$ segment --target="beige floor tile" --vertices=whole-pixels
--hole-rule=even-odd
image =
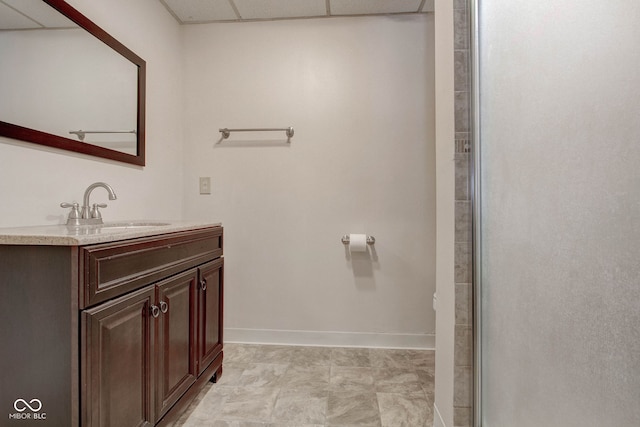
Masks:
[[[272,417],[272,421],[297,425],[303,425],[324,424],[327,409],[328,391],[322,389],[318,390],[281,389],[276,402]]]
[[[247,365],[246,367],[240,376],[236,381],[237,386],[244,387],[278,387],[282,378],[288,368],[288,364],[270,364],[256,363]]]
[[[236,387],[228,397],[218,412],[211,415],[221,420],[234,421],[270,422],[271,416],[276,399],[279,392],[279,388]]]
[[[432,424],[433,417],[431,407],[424,394],[425,393],[377,393],[378,402],[380,409],[382,427],[425,427]]]
[[[375,388],[377,392],[398,393],[406,393],[419,392],[423,390],[419,377],[415,370],[404,368],[390,368],[386,369],[375,369],[374,374]]]
[[[265,363],[288,364],[293,356],[296,347],[289,346],[271,345],[265,345],[259,347],[256,351],[255,356],[256,362]]]
[[[336,366],[359,367],[371,367],[371,362],[369,354],[370,353],[369,349],[359,348],[333,348],[331,355],[331,363]]]
[[[351,390],[356,391],[374,391],[374,384],[373,369],[366,367],[351,367],[337,366],[333,365],[331,368],[330,377],[330,389],[334,391],[347,391]]]
[[[311,366],[307,367],[303,366],[290,366],[280,381],[281,387],[292,389],[298,389],[302,390],[327,388],[329,384],[330,372],[330,366]]]
[[[290,362],[291,364],[299,366],[329,366],[331,363],[331,357],[332,349],[325,347],[293,347]]]
[[[223,374],[217,384],[207,384],[177,423],[177,427],[432,427],[433,411],[434,355],[433,351],[380,349],[307,347],[267,345],[225,344]]]
[[[224,349],[224,361],[228,363],[250,363],[256,361],[256,353],[260,346],[258,345],[236,344],[225,344]]]
[[[370,349],[371,366],[377,368],[409,368],[413,367],[407,355],[407,350],[383,349]]]
[[[331,391],[329,395],[326,420],[328,425],[340,425],[361,426],[380,425],[380,414],[376,394],[371,392],[351,391]]]

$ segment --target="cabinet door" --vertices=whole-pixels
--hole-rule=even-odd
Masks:
[[[141,290],[82,312],[82,329],[84,337],[82,341],[83,367],[82,375],[83,399],[83,426],[118,427],[151,426],[154,418],[150,401],[153,384],[153,360],[151,356],[155,350],[153,345],[154,325],[152,314],[152,306],[155,296],[155,286],[149,286]]]
[[[198,375],[202,373],[222,350],[223,342],[222,330],[223,326],[223,312],[222,308],[223,296],[223,259],[220,258],[200,267],[200,282],[198,288],[198,340],[197,351]]]
[[[193,269],[182,274],[173,277],[157,284],[157,299],[161,314],[158,319],[156,398],[156,419],[161,418],[195,381],[197,376],[195,354],[195,318],[196,306],[195,302],[197,277],[197,270]]]

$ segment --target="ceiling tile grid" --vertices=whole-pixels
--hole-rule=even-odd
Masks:
[[[277,19],[326,16],[326,0],[233,0],[242,19]]]
[[[372,15],[408,13],[424,13],[433,12],[434,0],[160,0],[175,18],[182,24],[212,22],[267,20],[340,16]]]
[[[330,0],[331,15],[356,15],[379,14],[404,13],[411,13],[418,12],[422,1],[420,0],[395,0],[391,1],[387,0]]]
[[[229,0],[160,0],[165,6],[180,23],[192,23],[216,21],[225,21],[236,20],[239,18],[236,13]]]

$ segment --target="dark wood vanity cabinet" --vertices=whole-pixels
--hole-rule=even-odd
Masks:
[[[202,374],[211,363],[222,350],[222,317],[223,284],[222,273],[223,260],[219,259],[205,265],[200,268],[200,286],[198,290],[197,305],[198,303],[197,334],[197,367],[198,375]]]
[[[82,374],[83,426],[139,426],[154,425],[159,422],[170,423],[164,417],[196,383],[200,376],[215,377],[221,375],[222,331],[223,260],[221,256],[221,235],[213,239],[194,233],[181,239],[126,242],[83,248],[85,264],[96,271],[85,271],[87,301],[95,300],[97,295],[111,295],[114,289],[129,289],[132,283],[140,283],[141,276],[152,283],[84,310],[81,316],[81,363],[84,367]],[[165,279],[154,281],[161,273],[154,270],[169,271],[170,276]],[[140,269],[140,254],[144,254],[144,270]],[[188,269],[177,274],[170,274],[184,268]]]
[[[195,302],[196,285],[199,276],[198,271],[191,270],[177,277],[164,281],[156,286],[157,306],[160,311],[157,320],[158,324],[157,333],[156,353],[155,414],[156,419],[162,417],[189,388],[196,381],[198,374],[196,367],[196,361],[193,356],[196,345],[195,339],[197,308]],[[215,327],[220,327],[217,321]]]
[[[15,308],[6,300],[0,304],[16,317],[8,325],[24,323],[26,343],[15,347],[26,356],[7,352],[9,359],[1,361],[17,364],[16,372],[5,375],[6,380],[25,383],[15,395],[0,386],[0,400],[11,402],[24,396],[38,398],[48,410],[47,419],[52,425],[89,427],[170,426],[175,421],[207,382],[216,380],[222,373],[223,258],[221,226],[86,246],[37,248],[0,246],[0,255],[4,255],[2,297],[15,299],[46,285],[44,298],[32,298],[30,302],[46,303],[39,311],[28,305],[29,300],[19,301]],[[26,281],[22,287],[11,288],[12,283],[4,283],[5,273],[12,270],[6,263],[18,268],[12,275],[17,281]],[[72,292],[60,292],[60,298],[51,288],[58,288],[65,283],[72,285]],[[2,331],[2,337],[19,341],[21,333]],[[38,271],[40,267],[53,265],[56,261],[62,263],[53,272]],[[44,376],[39,379],[21,379],[35,369]],[[50,322],[37,328],[33,323],[38,319]],[[49,347],[39,348],[36,344],[39,340]],[[25,310],[39,313],[33,319]],[[26,420],[20,420],[19,425],[32,425]],[[41,264],[36,261],[42,256],[48,256]]]
[[[85,375],[87,382],[85,410],[88,418],[85,425],[112,426],[130,426],[149,425],[160,419],[196,380],[197,374],[192,350],[195,346],[195,290],[197,271],[191,270],[113,301],[103,303],[82,313],[82,323],[85,339],[81,350],[85,355]]]
[[[156,323],[150,315],[150,308],[155,300],[155,289],[146,289],[112,302],[107,302],[94,309],[83,312],[83,325],[87,329],[81,342],[81,349],[85,356],[83,372],[84,400],[82,407],[83,415],[82,425],[117,426],[138,426],[153,425],[154,419],[151,406],[151,397],[153,362],[156,349],[153,338],[156,333]]]

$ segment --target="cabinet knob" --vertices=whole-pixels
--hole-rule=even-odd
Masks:
[[[201,288],[204,292],[205,291],[207,287],[207,283],[206,279],[202,279],[201,282]]]
[[[157,318],[160,314],[160,309],[159,307],[155,305],[151,305],[150,310],[151,311],[151,315],[155,318]]]
[[[167,313],[168,311],[168,306],[167,302],[163,301],[160,301],[160,311],[163,313]]]

